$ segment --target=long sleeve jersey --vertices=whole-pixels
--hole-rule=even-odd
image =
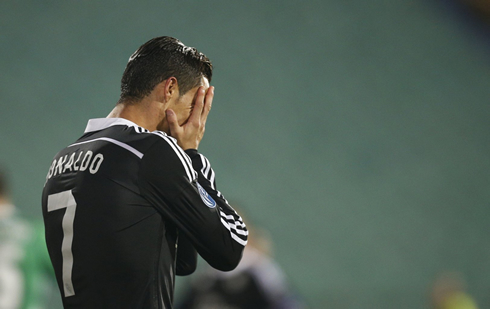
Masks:
[[[198,252],[212,267],[225,271],[235,268],[240,260],[247,241],[248,232],[241,218],[216,188],[215,174],[206,158],[195,150],[182,150],[173,138],[160,131],[150,132],[125,119],[117,118],[90,119],[83,137],[59,152],[54,158],[47,175],[42,197],[42,204],[48,250],[55,272],[65,308],[172,308],[172,304],[175,274],[184,275],[194,272]]]

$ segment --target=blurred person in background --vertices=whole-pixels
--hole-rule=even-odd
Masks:
[[[244,251],[243,257],[237,268],[230,272],[222,272],[206,266],[189,280],[189,285],[185,287],[176,303],[176,309],[302,309],[306,307],[301,297],[291,287],[284,272],[272,256],[273,246],[268,232],[250,224],[250,219],[244,218],[249,228],[249,235],[248,244]],[[238,211],[243,215],[244,211]]]
[[[485,22],[490,23],[490,0],[459,0],[463,3],[467,5],[477,14],[482,18]]]
[[[44,231],[41,222],[37,223],[28,221],[19,216],[12,202],[6,173],[0,169],[0,309],[40,309],[45,307],[54,284],[54,273],[52,269],[44,239]]]
[[[445,272],[439,275],[432,287],[431,294],[432,309],[479,309],[476,303],[473,299],[466,291],[466,285],[462,275],[456,272]]]

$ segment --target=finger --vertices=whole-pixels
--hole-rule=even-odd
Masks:
[[[194,106],[190,116],[188,120],[188,122],[197,123],[199,123],[200,120],[200,116],[202,113],[204,102],[204,98],[205,94],[204,87],[199,87],[196,97]]]
[[[203,110],[201,116],[201,121],[204,125],[205,124],[209,113],[211,109],[214,95],[214,88],[212,85],[207,91],[204,103]]]
[[[171,109],[167,109],[166,111],[166,115],[167,121],[169,125],[170,133],[176,133],[179,127],[178,121],[175,113]]]

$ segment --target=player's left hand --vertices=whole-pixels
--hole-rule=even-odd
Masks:
[[[205,87],[200,86],[197,92],[194,104],[193,109],[189,118],[182,126],[179,125],[177,117],[174,111],[167,108],[166,115],[170,130],[170,135],[178,140],[176,141],[183,150],[191,149],[198,149],[199,144],[202,139],[204,134],[207,117],[210,111],[214,95],[214,87],[212,86],[205,91]]]

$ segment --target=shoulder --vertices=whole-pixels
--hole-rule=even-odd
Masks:
[[[102,123],[107,126],[102,128],[92,125],[91,129],[98,129],[100,130],[86,131],[84,135],[68,148],[78,145],[86,145],[88,146],[94,142],[102,142],[98,145],[111,145],[117,148],[122,148],[135,154],[141,159],[146,153],[153,151],[156,147],[160,151],[164,149],[172,150],[177,144],[174,138],[168,136],[165,132],[159,131],[150,131],[134,124],[123,122],[120,118],[118,122]],[[101,120],[107,122],[106,118]]]
[[[144,153],[150,155],[154,153],[161,156],[174,156],[181,157],[185,155],[187,156],[180,146],[177,143],[176,139],[168,135],[164,132],[158,131],[151,132],[147,132],[143,133],[145,139],[149,142],[147,151]]]
[[[90,119],[85,130],[84,135],[73,144],[67,147],[70,147],[95,142],[101,142],[111,144],[125,148],[130,151],[134,149],[139,153],[143,154],[155,145],[167,145],[172,144],[176,145],[175,139],[169,136],[165,132],[159,131],[150,131],[147,129],[140,126],[133,122],[123,118],[99,118],[97,119]]]
[[[185,171],[185,173],[191,182],[196,177],[192,165],[192,160],[188,155],[177,143],[176,139],[163,132],[157,131],[153,131],[153,132],[146,133],[152,135],[153,142],[151,147],[144,153],[143,161],[153,168],[158,170],[163,169],[168,170],[170,169],[180,171]]]

